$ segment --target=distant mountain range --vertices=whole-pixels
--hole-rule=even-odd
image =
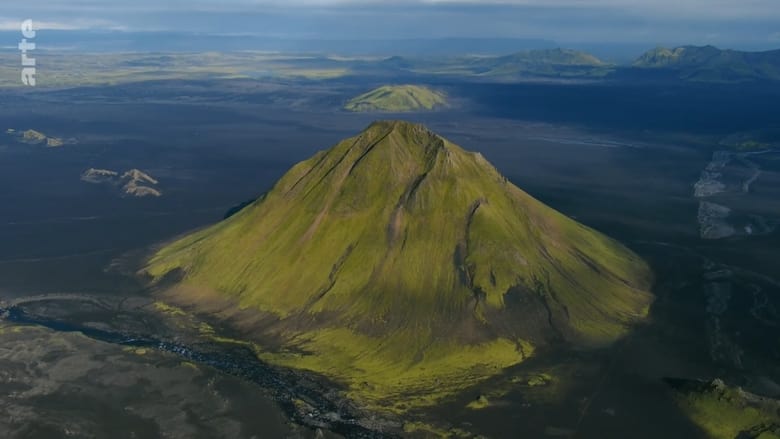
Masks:
[[[643,54],[631,64],[621,65],[608,63],[589,53],[563,48],[552,49],[528,50],[504,56],[466,56],[435,59],[396,57],[388,58],[380,63],[385,68],[423,74],[440,74],[509,79],[541,77],[546,78],[605,78],[617,73],[622,78],[633,78],[632,74],[643,73],[642,78],[654,72],[659,73],[658,78],[676,77],[682,80],[706,82],[738,82],[760,80],[780,80],[780,50],[761,52],[746,52],[731,50],[722,50],[712,46],[685,46],[672,49],[656,48]]]
[[[708,81],[725,82],[759,80],[780,80],[780,50],[760,52],[747,52],[731,50],[722,50],[712,46],[684,46],[672,49],[660,47],[649,51],[642,55],[633,63],[633,67],[643,69],[659,69],[676,71],[680,79],[710,82]]]
[[[628,58],[619,63],[605,60],[591,53],[572,49],[552,48],[527,49],[522,43],[501,45],[503,54],[491,53],[489,40],[482,51],[475,50],[474,44],[461,44],[457,52],[411,52],[393,47],[386,49],[378,45],[370,57],[349,55],[349,48],[345,47],[339,51],[326,51],[313,44],[307,54],[295,50],[275,52],[246,51],[228,46],[213,52],[195,52],[185,53],[176,51],[120,53],[121,46],[115,47],[116,53],[85,53],[73,58],[72,53],[47,52],[47,75],[40,80],[40,87],[94,85],[172,79],[200,79],[274,78],[318,80],[351,77],[383,78],[379,85],[399,82],[420,83],[426,77],[443,77],[508,82],[538,79],[562,80],[681,81],[733,83],[780,80],[780,50],[757,52],[722,50],[712,46],[697,47],[659,48],[648,51],[632,61]],[[11,67],[17,63],[18,51],[0,50],[0,87],[19,87],[21,83]],[[77,75],[80,70],[90,70],[90,75]],[[379,42],[365,42],[367,48]],[[395,53],[392,57],[382,54]],[[78,58],[78,69],[74,64]]]
[[[381,66],[385,68],[423,74],[440,74],[462,76],[476,76],[492,78],[541,77],[603,77],[613,70],[614,66],[605,62],[590,54],[570,49],[555,48],[551,49],[526,50],[503,56],[477,56],[473,55],[441,58],[436,59],[426,58],[401,57],[397,56],[381,61]]]

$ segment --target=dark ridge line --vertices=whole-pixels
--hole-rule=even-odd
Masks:
[[[302,313],[308,310],[312,306],[326,296],[332,289],[335,285],[336,280],[336,276],[356,246],[357,242],[356,242],[349,245],[343,254],[339,258],[333,266],[328,279],[328,284],[324,286],[316,296],[310,300],[308,304],[303,309]]]
[[[343,162],[362,138],[360,135],[352,144],[336,163],[317,181],[302,197],[305,198],[316,188]],[[330,155],[329,153],[326,153],[322,159]]]
[[[544,307],[547,312],[547,319],[549,327],[554,332],[555,338],[559,341],[565,341],[566,339],[562,332],[555,323],[552,308],[549,302],[550,299],[558,303],[551,290],[549,282],[549,271],[542,269],[547,279],[546,278],[547,287],[545,287],[545,283],[540,280],[536,275],[532,275],[532,279],[534,284],[534,288],[538,296],[540,297]],[[567,317],[568,315],[568,311],[566,311]]]
[[[426,154],[425,161],[426,161],[425,165],[424,172],[417,176],[409,187],[402,198],[399,202],[408,205],[415,196],[417,191],[436,165],[436,160],[440,152],[444,148],[444,144],[440,139],[436,139],[433,151]]]
[[[460,281],[466,288],[472,292],[475,302],[474,311],[476,311],[481,301],[486,298],[486,293],[480,288],[474,286],[472,269],[468,266],[467,261],[469,250],[468,241],[473,218],[481,205],[487,202],[483,197],[473,202],[466,217],[466,223],[463,238],[456,246],[453,259],[456,269],[460,276]]]
[[[328,155],[327,152],[323,152],[322,157],[303,174],[290,188],[284,195],[287,195],[294,191],[297,186],[317,168],[324,162]]]
[[[606,271],[594,261],[589,257],[577,249],[574,250],[576,251],[572,252],[575,257],[585,264],[595,272],[604,277],[615,281],[621,283],[630,289],[637,289],[637,287],[631,284],[626,280],[612,272],[608,270]]]
[[[367,147],[365,151],[357,158],[348,171],[347,176],[350,176],[355,169],[362,160],[380,143],[391,135],[394,130],[395,132],[395,127],[396,126],[392,125],[389,130],[373,143]]]
[[[435,165],[435,160],[441,147],[437,147],[430,158],[426,157],[426,164],[423,172],[417,176],[407,188],[401,196],[396,206],[391,215],[390,221],[387,228],[388,244],[389,245],[388,252],[390,251],[390,248],[397,237],[395,232],[393,234],[394,227],[394,223],[401,210],[405,205],[408,207],[410,202],[423,182],[430,173]],[[402,244],[402,249],[405,247],[408,231],[405,231],[404,240]]]

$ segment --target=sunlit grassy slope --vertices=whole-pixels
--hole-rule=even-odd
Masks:
[[[676,398],[680,406],[693,422],[701,428],[707,437],[714,439],[780,439],[780,405],[773,399],[760,397],[746,392],[738,388],[730,387],[718,380],[709,383],[674,381],[673,386],[677,389]]]
[[[266,196],[225,221],[165,247],[151,259],[146,271],[158,279],[175,270],[183,274],[180,291],[209,292],[227,297],[270,318],[262,331],[281,337],[283,350],[262,353],[268,361],[318,371],[348,384],[356,398],[400,406],[429,403],[524,360],[538,345],[560,340],[587,346],[608,344],[625,333],[630,324],[648,313],[650,272],[644,262],[620,244],[546,206],[508,182],[479,154],[468,152],[420,126],[403,122],[376,122],[360,134],[293,167]]]
[[[383,86],[351,99],[345,106],[346,110],[358,112],[401,112],[428,111],[447,105],[447,97],[442,93],[425,87],[413,85],[389,85]]]

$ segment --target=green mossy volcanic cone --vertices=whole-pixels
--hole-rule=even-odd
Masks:
[[[225,221],[166,246],[151,259],[145,271],[156,279],[178,272],[178,297],[193,304],[204,295],[224,297],[264,317],[257,330],[280,338],[277,348],[260,353],[268,361],[320,372],[347,384],[357,398],[394,403],[416,394],[415,404],[427,404],[532,356],[535,346],[561,341],[583,346],[606,345],[623,335],[632,323],[648,314],[651,274],[645,262],[619,243],[551,209],[510,183],[479,154],[468,152],[419,125],[395,121],[373,123],[365,131],[293,167],[264,197]]]

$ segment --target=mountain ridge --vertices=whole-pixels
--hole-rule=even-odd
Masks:
[[[729,82],[733,81],[770,80],[780,80],[780,50],[750,52],[727,49],[723,50],[708,44],[708,46],[683,46],[671,49],[662,47],[652,49],[643,54],[631,65],[636,68],[647,69],[667,69],[677,71],[681,79],[701,81]]]

